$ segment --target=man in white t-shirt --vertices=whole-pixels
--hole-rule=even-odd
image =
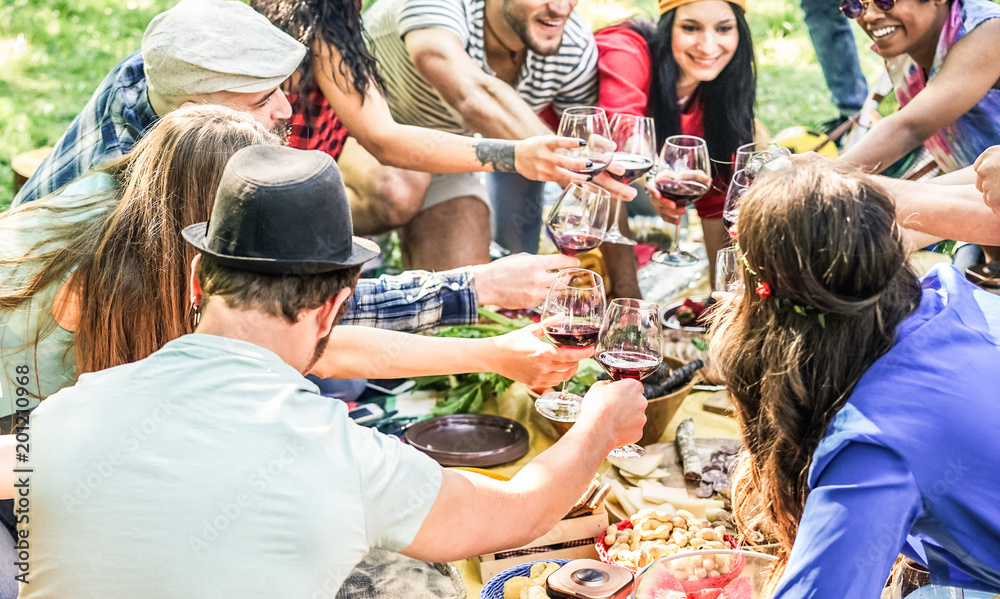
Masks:
[[[640,438],[645,404],[638,381],[598,384],[588,395],[578,421],[562,440],[524,466],[509,483],[474,474],[445,469],[410,446],[352,423],[342,402],[325,398],[302,376],[339,349],[334,325],[364,263],[378,253],[377,245],[352,236],[350,212],[339,170],[328,154],[257,145],[237,152],[226,167],[210,222],[186,227],[183,237],[201,253],[192,266],[192,304],[201,316],[195,333],[174,340],[142,361],[82,376],[77,384],[48,398],[31,416],[29,461],[22,486],[31,490],[19,533],[26,546],[21,597],[183,598],[256,598],[333,596],[354,565],[375,546],[429,561],[447,561],[520,545],[549,530],[581,494],[611,448]],[[351,356],[360,363],[376,356]]]
[[[578,0],[544,4],[531,0],[379,0],[363,17],[370,44],[387,86],[387,100],[394,119],[401,123],[464,134],[516,140],[550,133],[557,127],[558,114],[569,105],[592,105],[597,101],[596,46],[588,25],[573,10]],[[540,187],[510,172],[495,176],[504,180],[490,199],[482,173],[431,175],[429,187],[416,202],[422,202],[421,210],[404,229],[404,250],[412,264],[421,268],[438,269],[488,261],[490,202],[492,198],[497,241],[514,251],[536,251],[541,222]],[[358,157],[350,148],[340,159],[345,172],[353,169]],[[623,185],[619,190],[632,197]]]

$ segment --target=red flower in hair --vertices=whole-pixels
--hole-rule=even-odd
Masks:
[[[728,234],[731,240],[732,239],[736,239],[738,235],[737,223],[734,223],[728,230]]]
[[[769,286],[767,282],[762,282],[757,286],[755,290],[758,296],[764,299],[768,299],[771,295],[771,291]]]

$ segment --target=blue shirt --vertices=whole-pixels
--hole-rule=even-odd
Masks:
[[[813,456],[809,476],[810,492],[788,565],[775,597],[782,599],[805,597],[878,597],[898,552],[929,566],[932,583],[1000,593],[1000,433],[1000,298],[970,284],[951,265],[935,267],[922,281],[923,295],[919,309],[899,326],[897,344],[865,372],[844,408],[838,413]]]
[[[29,202],[50,194],[78,178],[92,168],[117,158],[128,152],[132,147],[159,118],[149,103],[141,53],[137,51],[125,59],[110,72],[49,154],[15,197],[13,205]]]

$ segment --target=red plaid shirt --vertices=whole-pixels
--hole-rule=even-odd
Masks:
[[[310,92],[310,100],[319,107],[319,111],[312,123],[307,122],[307,118],[305,114],[305,104],[298,94],[288,94],[288,99],[292,107],[293,112],[290,122],[290,130],[288,145],[294,148],[306,150],[319,150],[327,153],[337,160],[342,151],[348,134],[345,126],[337,117],[326,98],[317,86]]]

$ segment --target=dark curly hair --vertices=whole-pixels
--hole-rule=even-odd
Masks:
[[[252,7],[267,18],[275,25],[306,46],[308,51],[299,68],[300,79],[295,90],[304,106],[306,116],[309,120],[316,116],[319,107],[311,101],[311,93],[315,85],[315,75],[313,71],[313,58],[314,42],[321,41],[327,46],[328,57],[332,59],[332,48],[336,48],[342,57],[339,75],[346,81],[350,81],[363,102],[369,85],[374,84],[381,93],[385,93],[384,83],[378,73],[375,59],[366,47],[365,36],[361,20],[361,2],[357,0],[251,0]]]

